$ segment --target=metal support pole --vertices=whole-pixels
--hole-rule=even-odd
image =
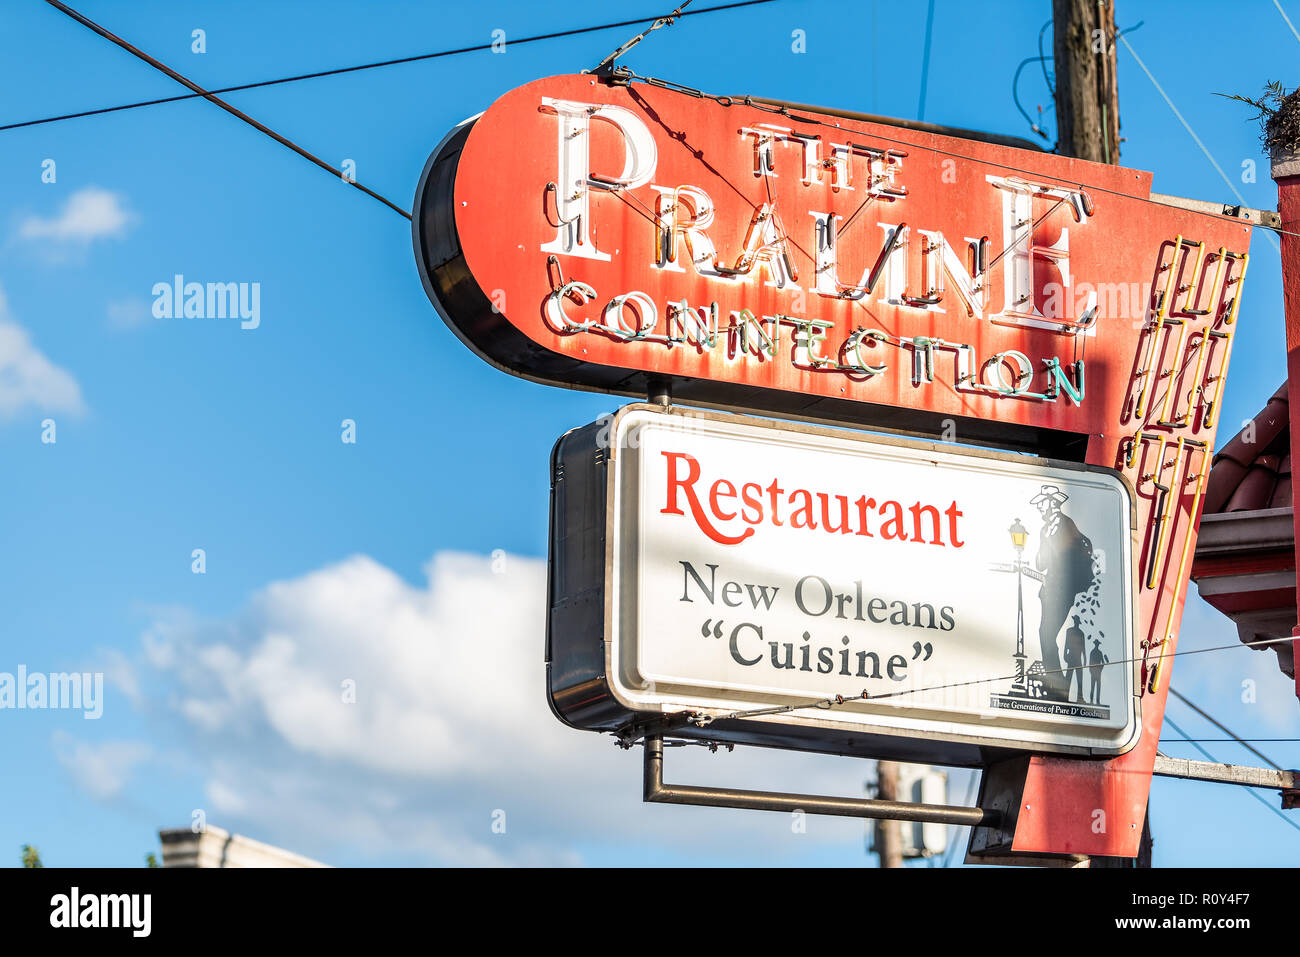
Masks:
[[[644,802],[777,811],[800,811],[809,814],[974,826],[998,827],[1002,820],[1001,812],[988,809],[801,794],[665,784],[663,778],[663,743],[661,737],[649,736],[644,741],[644,779],[643,798]]]
[[[1150,193],[1150,200],[1159,204],[1177,207],[1211,215],[1219,215],[1233,217],[1266,228],[1277,230],[1281,229],[1281,218],[1278,212],[1265,209],[1257,209],[1240,205],[1233,205],[1155,193]]]
[[[1279,790],[1297,789],[1296,772],[1208,762],[1170,757],[1159,753],[1156,757],[1153,775]]]

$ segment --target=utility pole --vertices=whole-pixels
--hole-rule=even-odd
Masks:
[[[878,820],[876,831],[880,864],[882,868],[903,868],[901,821],[895,820]],[[897,762],[881,760],[877,764],[877,796],[880,800],[891,801],[898,801],[900,767]]]
[[[1119,163],[1119,117],[1115,37],[1114,0],[1052,0],[1053,26],[1053,55],[1055,70],[1055,100],[1058,128],[1057,153],[1109,164]],[[1097,857],[1092,859],[1091,866],[1097,868],[1151,868],[1153,846],[1148,803],[1138,855],[1134,859]]]
[[[1058,131],[1058,153],[1113,165],[1119,162],[1119,126],[1114,17],[1114,0],[1052,0],[1054,32],[1053,52],[1056,79],[1055,96]],[[903,867],[901,822],[881,820],[876,827],[880,867]],[[1095,858],[1092,865],[1098,867],[1150,867],[1151,841],[1148,821],[1145,825],[1138,859]],[[879,799],[898,800],[899,764],[881,759],[877,772]]]
[[[1053,56],[1055,68],[1055,98],[1058,132],[1057,151],[1061,154],[1104,163],[1117,164],[1119,160],[1119,125],[1115,43],[1114,0],[1052,0],[1053,24]]]

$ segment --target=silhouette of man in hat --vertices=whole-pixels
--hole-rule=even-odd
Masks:
[[[1077,702],[1083,703],[1083,674],[1086,650],[1086,643],[1084,633],[1080,627],[1080,615],[1072,616],[1073,624],[1066,631],[1063,656],[1066,668],[1066,688],[1067,698],[1071,686],[1077,684]]]
[[[1050,696],[1057,700],[1068,700],[1069,676],[1062,675],[1057,645],[1057,637],[1077,597],[1088,590],[1094,581],[1093,552],[1090,540],[1081,533],[1074,522],[1060,507],[1069,497],[1054,485],[1044,485],[1030,503],[1039,509],[1043,522],[1039,548],[1035,558],[1035,565],[1044,575],[1039,594],[1041,609],[1039,635],[1045,682]],[[1080,648],[1077,665],[1082,665],[1082,652]]]
[[[1090,703],[1101,704],[1101,680],[1103,668],[1110,660],[1101,650],[1100,640],[1094,638],[1094,646],[1089,656],[1090,686]]]

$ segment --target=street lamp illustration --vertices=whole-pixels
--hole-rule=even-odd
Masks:
[[[1026,668],[1027,656],[1025,650],[1025,615],[1023,591],[1025,577],[1042,584],[1045,575],[1035,567],[1033,563],[1025,561],[1024,552],[1030,534],[1018,517],[1008,529],[1015,552],[1016,561],[1007,563],[993,563],[990,567],[995,571],[1015,574],[1017,581],[1016,647],[1014,657],[1015,663],[1015,678],[1007,694],[1014,697],[1025,698],[1040,697],[1042,665],[1036,660],[1031,668]]]
[[[1025,664],[1024,637],[1023,573],[1024,569],[1023,553],[1028,536],[1028,531],[1017,518],[1010,527],[1009,531],[1016,554],[1015,569],[1017,576],[1017,611],[1016,634],[1016,652],[1014,656],[1016,664],[1016,676],[1012,686],[1012,693],[1023,694],[1027,692]]]

